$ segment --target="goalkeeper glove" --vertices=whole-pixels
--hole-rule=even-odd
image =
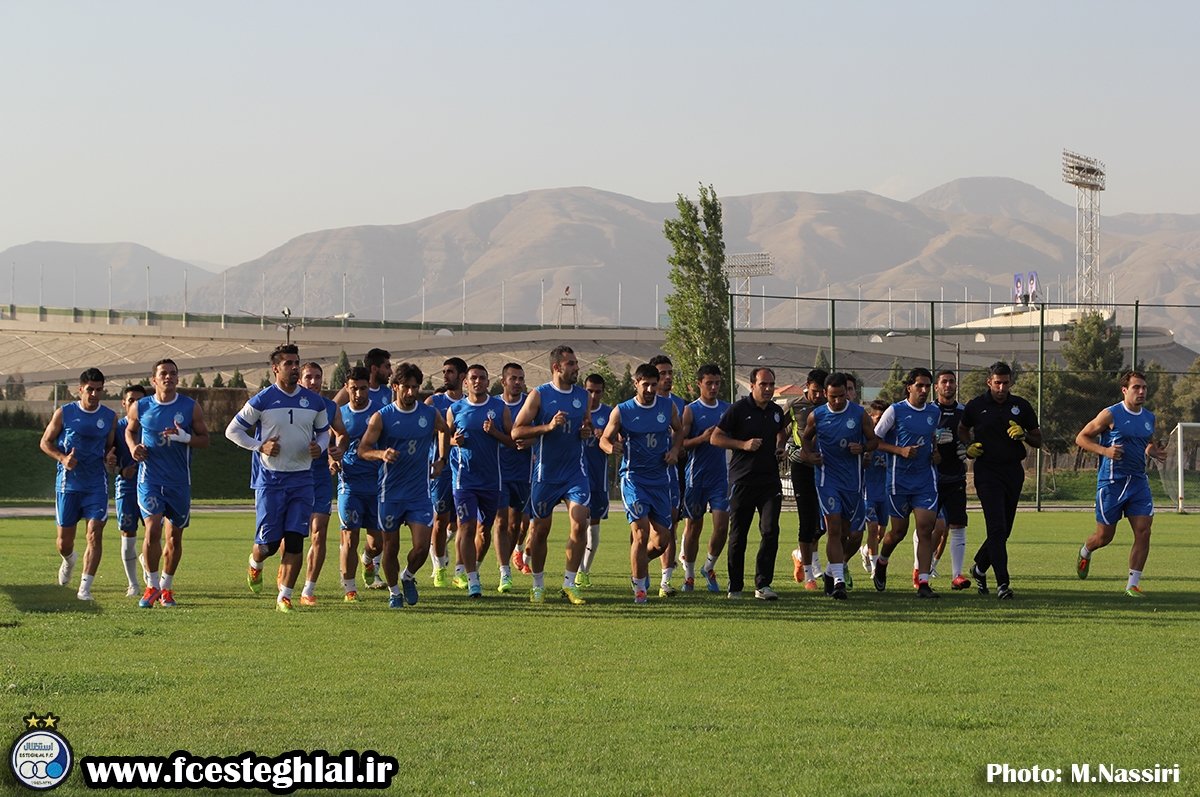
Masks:
[[[956,451],[959,459],[964,463],[968,460],[968,455],[967,446],[961,442],[959,442]]]
[[[966,447],[966,456],[971,459],[975,459],[981,456],[983,452],[983,448],[982,444],[978,442],[975,442]]]
[[[1021,425],[1014,420],[1009,423],[1007,431],[1008,436],[1015,441],[1022,441],[1026,438],[1026,433],[1024,429]]]

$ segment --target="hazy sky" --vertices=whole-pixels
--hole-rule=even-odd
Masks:
[[[501,195],[532,189],[585,185],[661,202],[711,181],[722,196],[777,190],[828,192],[865,189],[903,200],[957,177],[998,175],[1024,180],[1073,205],[1074,191],[1059,181],[1063,146],[1105,160],[1110,174],[1103,212],[1200,212],[1200,159],[1191,143],[1200,118],[1198,4],[1099,3],[605,2],[143,2],[11,2],[0,6],[0,249],[34,240],[141,243],[171,256],[232,265],[252,259],[304,232],[347,225],[403,223]]]

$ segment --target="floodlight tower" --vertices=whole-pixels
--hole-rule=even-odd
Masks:
[[[1063,181],[1077,187],[1076,279],[1077,283],[1077,306],[1080,311],[1099,311],[1103,303],[1099,269],[1100,260],[1099,241],[1100,214],[1099,207],[1099,192],[1105,190],[1106,179],[1105,166],[1101,161],[1074,153],[1064,149],[1062,158]]]
[[[738,294],[735,298],[735,328],[750,328],[751,298],[751,278],[757,276],[769,276],[774,272],[770,252],[757,253],[728,255],[725,259],[724,270],[727,277],[733,284],[733,293]]]

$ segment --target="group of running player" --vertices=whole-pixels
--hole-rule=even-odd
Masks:
[[[723,376],[717,365],[704,365],[696,375],[697,399],[688,403],[673,394],[673,365],[662,355],[635,369],[635,396],[613,408],[602,403],[604,379],[593,373],[579,386],[580,365],[571,347],[559,346],[550,353],[551,381],[526,393],[523,366],[508,362],[500,372],[501,395],[491,396],[487,368],[452,356],[443,363],[442,388],[421,402],[422,371],[410,362],[393,368],[388,351],[371,349],[332,400],[322,396],[323,370],[317,362],[302,363],[295,345],[283,345],[270,355],[275,382],[251,398],[224,430],[229,440],[250,451],[256,522],[246,581],[253,592],[261,592],[265,560],[282,549],[275,608],[288,613],[303,563],[302,605],[315,605],[337,479],[341,584],[345,602],[360,601],[356,575],[361,562],[365,588],[387,588],[391,608],[418,603],[417,575],[429,558],[434,587],[453,585],[475,599],[483,594],[478,568],[495,539],[499,593],[513,592],[513,569],[531,576],[530,602],[544,603],[547,543],[555,507],[565,502],[570,529],[560,597],[581,606],[609,506],[609,456],[620,457],[620,489],[630,530],[630,584],[636,604],[648,601],[650,560],[662,559],[658,596],[671,598],[677,557],[684,564],[683,592],[693,591],[705,514],[714,518],[700,577],[710,592],[720,591],[715,565],[729,539],[729,598],[740,598],[745,535],[752,515],[733,507],[737,529],[730,533],[731,503],[749,505],[737,479],[739,458],[789,457],[800,518],[800,545],[793,553],[796,580],[841,601],[853,584],[846,564],[857,548],[877,590],[886,589],[888,561],[914,518],[914,586],[921,598],[938,597],[929,584],[949,538],[953,564],[952,588],[988,593],[987,572],[995,571],[998,599],[1011,599],[1006,548],[1024,475],[1025,444],[1042,444],[1036,418],[1028,402],[1010,393],[1011,372],[1003,362],[991,366],[987,391],[964,406],[956,401],[955,373],[914,368],[905,381],[906,399],[860,406],[853,376],[813,370],[803,396],[782,416],[773,403],[774,372],[755,368],[751,394],[780,447],[764,449],[720,396]],[[122,419],[101,404],[105,376],[94,367],[80,374],[79,401],[56,409],[40,445],[57,463],[58,583],[69,585],[78,555],[73,546],[78,522],[86,520],[87,546],[77,597],[90,601],[108,513],[107,471],[117,472],[116,500],[128,597],[138,595],[137,560],[143,568],[142,607],[175,607],[173,583],[190,517],[190,450],[210,445],[201,406],[178,392],[178,367],[168,358],[155,364],[149,385],[124,388]],[[1076,573],[1086,578],[1093,551],[1110,543],[1119,517],[1128,516],[1135,536],[1126,595],[1138,596],[1153,510],[1141,452],[1160,458],[1143,374],[1131,371],[1121,378],[1123,401],[1105,410],[1078,434],[1077,445],[1101,456],[1095,531],[1080,551]],[[987,537],[965,576],[966,461],[973,460],[976,489],[984,510]],[[770,601],[775,547],[766,543],[771,520],[760,506],[764,536],[754,596]],[[399,526],[407,525],[412,544],[401,569]],[[824,533],[828,566],[821,567],[816,547]],[[146,528],[140,557],[135,543],[139,518]],[[450,580],[448,542],[454,536],[455,574]],[[682,546],[675,536],[681,516],[685,520]]]

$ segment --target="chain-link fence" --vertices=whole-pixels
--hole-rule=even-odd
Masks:
[[[1187,329],[1200,318],[1200,305],[1114,304],[1087,311],[1060,303],[1006,305],[965,299],[888,301],[835,298],[731,294],[729,315],[732,363],[743,392],[752,367],[769,366],[776,372],[777,400],[782,403],[800,397],[808,370],[816,366],[855,374],[859,387],[859,401],[867,403],[878,397],[892,402],[904,397],[898,380],[913,366],[955,371],[959,382],[958,400],[964,403],[985,391],[988,366],[999,359],[1011,364],[1014,374],[1013,392],[1027,399],[1036,408],[1045,441],[1041,450],[1029,453],[1024,502],[1042,508],[1091,505],[1094,499],[1098,458],[1075,445],[1076,435],[1103,409],[1120,401],[1119,374],[1135,364],[1148,375],[1147,407],[1157,415],[1156,440],[1167,449],[1167,461],[1146,463],[1157,507],[1200,511],[1200,354],[1178,339],[1172,327]]]

